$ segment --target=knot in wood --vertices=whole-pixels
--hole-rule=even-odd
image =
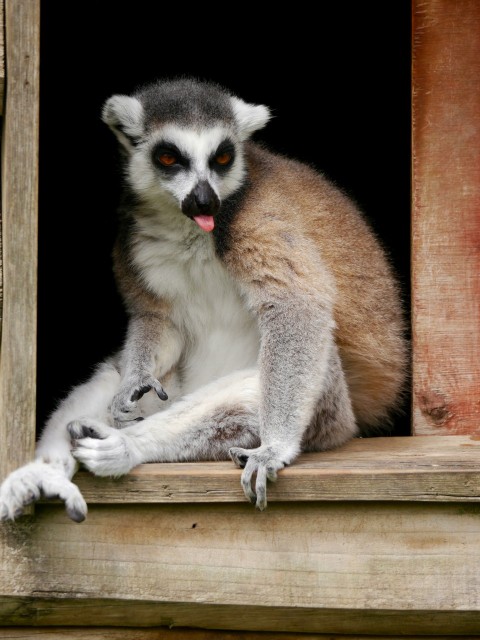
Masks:
[[[424,392],[419,395],[419,405],[422,412],[435,426],[443,426],[451,420],[454,414],[451,410],[447,397],[441,391],[432,389]]]

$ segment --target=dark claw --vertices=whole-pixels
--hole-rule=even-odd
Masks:
[[[135,390],[130,399],[132,403],[133,402],[137,401],[139,399],[152,388],[150,385],[145,385],[136,390]]]
[[[142,417],[137,417],[135,420],[135,422],[139,422],[144,420],[144,418]]]
[[[164,401],[168,400],[168,396],[166,392],[162,389],[160,390],[156,390],[157,394],[160,399]]]
[[[90,437],[96,439],[104,439],[98,433],[95,429],[87,426],[82,426],[83,437]]]
[[[92,428],[85,425],[78,425],[74,423],[70,423],[67,427],[69,433],[71,437],[71,442],[74,447],[76,443],[76,440],[81,439],[86,437],[90,437],[94,438],[101,439],[97,432]]]
[[[67,508],[66,510],[69,517],[74,521],[78,523],[79,523],[85,520],[85,514],[78,510],[71,508]]]
[[[242,469],[246,464],[248,460],[248,456],[244,454],[237,456],[238,462],[242,465]]]

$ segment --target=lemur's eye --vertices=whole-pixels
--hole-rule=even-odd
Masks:
[[[189,161],[175,145],[169,141],[161,141],[152,149],[151,158],[153,163],[161,172],[162,170],[165,177],[172,177],[181,169],[189,168]]]
[[[215,157],[215,162],[221,166],[225,166],[229,164],[232,160],[232,154],[228,152],[224,152],[219,154]]]
[[[221,175],[222,175],[228,172],[234,161],[235,157],[235,148],[232,142],[227,138],[219,145],[214,153],[210,156],[209,165],[211,169]]]
[[[168,153],[161,153],[157,158],[159,163],[164,166],[168,167],[174,165],[177,161],[177,159],[175,155]]]

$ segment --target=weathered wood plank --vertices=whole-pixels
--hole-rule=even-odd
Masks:
[[[5,49],[4,26],[4,13],[5,9],[4,4],[4,0],[0,0],[0,115],[4,114],[3,113],[4,101],[5,77]]]
[[[193,626],[208,626],[212,623],[227,630],[227,640],[234,634],[230,629],[246,616],[254,616],[258,624],[267,628],[278,628],[299,627],[300,638],[310,638],[310,634],[300,630],[306,627],[317,627],[320,635],[312,636],[332,640],[365,640],[372,635],[372,640],[381,640],[385,638],[396,640],[398,636],[395,630],[403,631],[401,638],[425,638],[424,631],[429,640],[444,639],[454,640],[468,635],[469,639],[477,638],[479,633],[478,612],[460,611],[450,613],[398,612],[394,611],[375,613],[368,611],[318,610],[292,608],[269,611],[260,606],[244,610],[238,607],[221,607],[212,605],[164,606],[160,604],[137,602],[74,600],[36,600],[30,603],[14,597],[10,601],[10,609],[17,608],[24,616],[20,625],[28,625],[27,620],[34,620],[34,624],[42,624],[47,617],[49,624],[66,624],[55,620],[75,620],[67,624],[82,625],[82,620],[91,620],[94,616],[97,620],[109,618],[110,624],[128,627],[139,625],[159,627],[178,616],[191,620]],[[330,627],[337,628],[339,624],[352,632],[345,636],[329,632]],[[84,621],[83,626],[84,637],[90,638],[90,625]],[[0,597],[0,616],[6,600]],[[279,632],[275,632],[274,637],[282,638]],[[449,636],[433,635],[442,633]]]
[[[443,634],[480,633],[480,505],[465,504],[349,503],[274,503],[264,512],[256,512],[249,504],[109,506],[92,506],[87,520],[80,525],[70,522],[61,506],[38,506],[35,517],[0,528],[0,623],[4,625],[80,625],[196,627],[214,629],[324,633]]]
[[[371,438],[354,440],[340,449],[323,453],[302,455],[294,464],[280,473],[277,482],[269,487],[269,501],[363,500],[438,501],[480,501],[480,440],[475,437],[464,436],[430,437]],[[125,477],[118,479],[98,478],[87,472],[79,472],[75,479],[88,503],[149,503],[246,502],[240,486],[240,471],[229,462],[177,463],[141,465]]]
[[[480,433],[480,214],[480,11],[480,3],[476,0],[414,0],[413,93],[413,262],[413,330],[414,434]]]
[[[2,178],[3,292],[3,314],[0,367],[0,477],[33,457],[35,437],[36,359],[37,241],[39,62],[39,0],[6,0],[6,50],[8,70],[8,85],[3,135]]]
[[[295,634],[278,632],[272,633],[267,632],[195,630],[191,629],[155,629],[133,628],[121,629],[105,627],[99,627],[77,628],[73,627],[25,628],[9,628],[0,629],[0,637],[5,640],[85,640],[86,636],[90,640],[224,640],[349,640],[369,640],[366,636],[351,635]],[[425,640],[425,636],[375,635],[374,640]],[[427,640],[465,640],[465,636],[433,636],[429,635]],[[475,640],[480,637],[469,635],[469,640]]]

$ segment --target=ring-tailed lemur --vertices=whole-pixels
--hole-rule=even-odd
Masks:
[[[404,380],[406,347],[398,287],[382,248],[352,201],[314,169],[293,159],[277,155],[248,139],[271,118],[267,106],[248,104],[216,84],[185,78],[155,82],[131,96],[115,95],[104,104],[103,118],[118,138],[123,154],[126,181],[113,269],[129,315],[127,338],[119,353],[100,365],[91,379],[73,390],[49,419],[38,442],[35,461],[10,473],[0,488],[0,519],[15,519],[28,503],[43,496],[61,496],[72,520],[83,521],[88,508],[72,478],[79,462],[99,476],[119,476],[144,462],[216,460],[232,459],[243,471],[241,480],[246,496],[261,509],[265,508],[267,480],[275,480],[278,471],[293,461],[300,452],[331,449],[385,421],[398,402]]]

